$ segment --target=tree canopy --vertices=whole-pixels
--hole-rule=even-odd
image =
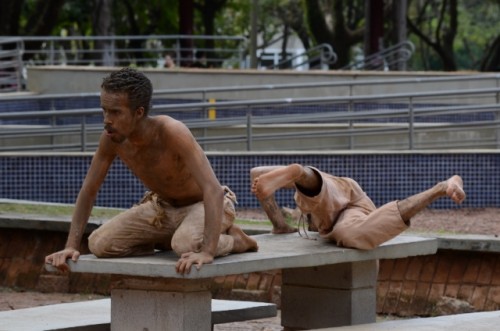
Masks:
[[[253,1],[245,0],[119,0],[3,0],[0,5],[0,36],[123,35],[229,35],[251,37],[251,12]],[[392,12],[397,1],[407,1],[406,12],[407,39],[415,43],[416,51],[408,63],[408,70],[442,70],[446,71],[465,70],[500,71],[500,0],[379,0],[369,3],[373,6],[369,11],[376,11],[381,15],[373,15],[383,33],[378,44],[382,48],[387,48],[394,44],[393,33],[399,28]],[[258,17],[257,32],[260,37],[258,47],[262,49],[277,41],[282,44],[282,56],[286,56],[286,46],[291,37],[298,38],[306,50],[323,43],[330,44],[338,56],[338,60],[331,69],[340,68],[352,62],[355,49],[365,49],[365,55],[369,54],[367,41],[374,28],[367,15],[366,0],[258,0]],[[210,40],[205,42],[204,48],[217,48],[216,41]]]

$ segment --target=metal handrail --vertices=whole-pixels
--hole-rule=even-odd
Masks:
[[[97,65],[116,66],[128,64],[148,64],[153,67],[161,64],[166,53],[172,53],[176,55],[175,60],[178,66],[195,61],[196,52],[207,52],[207,62],[219,66],[222,62],[231,58],[240,66],[245,65],[244,56],[244,49],[248,39],[242,36],[215,36],[193,35],[130,35],[125,36],[23,36],[18,38],[22,40],[26,46],[23,59],[25,65],[63,65],[67,64],[78,65]],[[207,41],[235,43],[234,47],[205,48],[202,42]],[[182,41],[186,40],[194,41],[195,45],[191,47],[182,46]],[[129,45],[137,41],[142,43],[141,47],[134,47]],[[105,47],[97,48],[96,42],[104,43]],[[41,48],[30,48],[33,43],[37,45],[42,44]],[[82,43],[86,43],[88,47],[78,47]]]
[[[23,65],[22,58],[24,51],[24,44],[21,38],[13,37],[0,37],[0,92],[6,92],[21,91],[23,88],[23,81],[22,77]]]
[[[479,74],[477,75],[469,75],[436,77],[414,78],[376,79],[335,81],[292,83],[276,84],[269,84],[230,86],[190,88],[168,89],[156,89],[152,92],[154,97],[173,95],[179,95],[202,94],[201,101],[206,101],[208,93],[222,93],[246,91],[263,91],[295,89],[311,89],[323,87],[348,87],[350,91],[349,95],[356,96],[354,88],[359,86],[386,85],[420,84],[446,82],[477,81],[495,79],[496,86],[500,86],[500,74]],[[44,94],[38,95],[0,95],[0,101],[21,100],[44,100],[87,97],[99,97],[100,92],[91,92],[87,93]]]
[[[413,54],[415,50],[414,44],[410,41],[405,41],[384,49],[378,52],[365,57],[363,59],[347,65],[341,68],[341,70],[349,70],[353,69],[360,70],[378,70],[383,69],[396,63],[402,62],[406,63],[410,59]]]
[[[284,60],[276,64],[271,65],[266,67],[268,69],[280,69],[284,67],[287,68],[293,69],[301,67],[306,64],[308,64],[310,69],[312,64],[318,62],[321,69],[325,65],[332,65],[337,61],[338,57],[334,51],[331,45],[324,43],[307,50],[303,53],[295,55]],[[298,63],[292,63],[297,59],[301,59],[306,56],[306,60]]]
[[[155,105],[156,112],[168,114],[172,111],[181,112],[204,111],[210,107],[215,107],[218,111],[233,110],[245,110],[248,114],[227,118],[219,118],[212,121],[207,119],[185,120],[186,125],[192,129],[200,128],[204,129],[221,127],[246,127],[246,134],[228,135],[224,137],[209,137],[203,136],[197,137],[202,144],[214,143],[216,141],[224,141],[230,143],[246,141],[248,150],[252,150],[252,141],[284,139],[291,137],[301,137],[306,138],[334,136],[351,137],[358,137],[368,134],[407,133],[409,144],[406,149],[415,149],[414,142],[414,136],[423,130],[435,129],[440,126],[445,129],[452,128],[450,123],[419,123],[414,121],[415,117],[447,115],[452,114],[496,113],[500,111],[500,104],[475,105],[437,106],[423,108],[413,107],[419,99],[473,95],[481,96],[488,95],[497,96],[500,92],[500,87],[495,88],[437,91],[432,91],[413,93],[398,93],[379,95],[347,96],[304,98],[292,98],[257,100],[223,101],[214,103],[206,102],[197,102],[185,104],[165,105]],[[279,115],[275,114],[258,116],[254,116],[253,112],[256,108],[306,105],[363,103],[381,101],[388,103],[392,101],[403,102],[400,100],[407,100],[408,107],[404,109],[388,109],[373,111],[346,111],[314,113],[304,113],[296,115]],[[0,113],[0,122],[15,119],[24,119],[66,117],[77,117],[82,119],[81,128],[74,126],[75,134],[79,131],[82,137],[86,137],[89,132],[98,132],[102,130],[102,124],[93,124],[83,125],[87,117],[101,114],[101,109],[92,109],[36,111],[22,112]],[[337,126],[337,130],[319,130],[315,132],[296,130],[290,133],[273,133],[257,134],[253,131],[261,125],[289,124],[300,123],[314,126],[318,123],[326,123]],[[453,128],[481,128],[499,130],[499,122],[489,120],[485,122],[478,121],[454,124]],[[408,122],[400,123],[374,123],[368,121],[381,118],[408,118]],[[12,130],[1,130],[0,138],[16,138],[23,129],[18,127],[16,133],[12,135]],[[81,150],[85,151],[92,145],[82,140]],[[60,130],[61,126],[53,126],[47,125],[47,131]],[[371,123],[371,128],[362,128],[363,123],[354,123],[362,120],[366,124]],[[345,128],[340,131],[339,125]]]
[[[220,101],[212,102],[195,102],[158,105],[153,106],[155,110],[169,111],[179,111],[193,109],[204,109],[212,107],[221,108],[257,106],[270,106],[312,104],[317,104],[337,102],[347,103],[350,102],[360,102],[395,99],[401,100],[403,99],[454,96],[493,94],[500,93],[500,86],[494,88],[472,89],[464,89],[440,91],[434,91],[386,94],[347,96],[305,97],[299,98],[284,98],[253,100]],[[80,115],[84,116],[100,114],[103,110],[96,108],[92,109],[62,110],[33,111],[19,112],[0,113],[0,120],[4,119],[41,117],[64,116],[75,116]]]

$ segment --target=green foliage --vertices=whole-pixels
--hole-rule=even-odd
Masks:
[[[126,0],[124,1],[114,1],[113,6],[114,27],[116,35],[136,35],[157,34],[161,35],[178,34],[179,30],[178,21],[178,0],[150,0],[146,1],[136,0]]]
[[[474,0],[462,1],[458,0],[458,29],[453,45],[453,52],[457,65],[457,70],[478,70],[483,57],[500,30],[500,2],[494,0],[488,1]],[[439,42],[437,35],[442,36],[449,27],[450,18],[446,16],[441,27],[438,32],[438,15],[442,2],[437,0],[427,0],[423,2],[417,1],[410,2],[408,10],[408,18],[418,26],[429,41],[435,43]],[[410,62],[410,67],[414,70],[442,70],[441,60],[438,54],[420,38],[414,35],[410,35],[410,39],[414,42],[417,47],[416,53]],[[427,4],[427,7],[418,7],[422,4]]]
[[[349,48],[364,46],[362,41],[353,37],[354,32],[363,29],[365,24],[364,10],[365,0],[259,0],[258,17],[259,47],[262,48],[283,34],[285,24],[297,33],[303,21],[306,36],[300,35],[301,40],[306,42],[318,39],[318,28],[323,22],[327,24],[325,31],[336,34],[336,24],[341,19],[347,32],[336,39],[333,46],[337,53],[342,53],[349,59]],[[457,34],[453,42],[453,56],[459,70],[477,70],[496,37],[500,35],[500,2],[496,0],[458,0],[458,27]],[[19,24],[18,35],[32,35],[42,22],[51,29],[49,34],[54,36],[69,35],[95,35],[95,24],[97,0],[67,0],[63,1],[45,0],[23,0],[21,13],[18,20],[13,20]],[[112,2],[111,33],[115,35],[172,35],[179,34],[179,6],[181,0],[121,0]],[[422,31],[423,37],[410,33],[409,38],[416,46],[416,52],[410,61],[409,68],[416,70],[443,70],[442,57],[431,45],[438,42],[450,26],[450,18],[447,11],[438,32],[439,13],[443,4],[449,3],[442,0],[408,0],[408,18]],[[226,35],[250,37],[252,0],[228,0],[217,4],[224,4],[221,10],[217,11],[214,18],[214,34],[219,35]],[[205,34],[202,12],[199,6],[194,11],[194,34],[200,35]],[[312,4],[318,5],[317,18],[307,24],[306,15]],[[53,11],[52,15],[37,12],[43,5],[51,3]],[[235,42],[215,42],[215,48],[234,47]],[[385,26],[387,32],[391,31],[392,15],[387,15]],[[205,5],[209,4],[208,0],[194,0],[195,5]],[[6,11],[10,8],[3,4],[0,8]],[[390,6],[392,2],[386,0],[386,6]],[[7,26],[3,31],[10,31]],[[342,44],[342,40],[350,41]],[[342,12],[339,17],[339,7]]]
[[[500,32],[500,4],[492,1],[463,1],[459,7],[459,22],[458,33],[455,45],[455,52],[459,69],[476,70],[478,69],[485,51]]]

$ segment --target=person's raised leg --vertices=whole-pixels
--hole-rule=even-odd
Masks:
[[[276,234],[297,232],[295,228],[289,226],[285,221],[285,219],[275,199],[274,194],[272,194],[266,198],[260,199],[258,196],[257,198],[262,208],[265,212],[271,222],[273,226],[272,233]],[[254,186],[257,178],[261,177],[260,176],[278,169],[282,168],[284,166],[263,166],[261,167],[256,167],[251,169],[250,173],[250,177],[252,185],[252,191],[254,194]],[[288,187],[285,188],[293,188],[293,184]]]
[[[274,194],[278,189],[285,188],[295,188],[296,183],[302,189],[308,192],[319,192],[321,188],[321,181],[312,169],[296,164],[292,164],[287,166],[279,166],[257,167],[251,170],[252,191],[256,196],[273,225],[272,233],[278,234],[296,232],[296,228],[291,227],[285,222],[284,217],[275,199]]]
[[[463,189],[463,182],[461,176],[456,175],[449,178],[448,180],[440,182],[433,187],[423,192],[414,195],[398,202],[398,208],[402,218],[406,223],[415,215],[439,198],[446,196],[452,199],[455,203],[460,204],[465,199],[466,195]]]

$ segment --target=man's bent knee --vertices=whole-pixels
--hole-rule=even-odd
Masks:
[[[100,258],[119,257],[134,255],[130,247],[118,247],[112,239],[102,236],[98,233],[94,232],[89,236],[88,243],[89,249],[91,253]]]
[[[98,257],[108,257],[113,256],[106,252],[109,252],[110,248],[109,240],[106,240],[100,236],[95,232],[94,232],[89,236],[88,241],[88,246],[91,253]]]
[[[114,240],[110,240],[109,238],[93,233],[89,238],[89,251],[97,257],[102,258],[117,257],[134,256],[138,256],[149,255],[154,254],[154,243],[149,243],[130,245],[124,242],[118,243]]]
[[[200,252],[202,247],[202,241],[196,241],[183,239],[178,237],[174,237],[172,240],[171,247],[172,245],[172,250],[179,256],[180,256],[184,253],[191,252]]]

